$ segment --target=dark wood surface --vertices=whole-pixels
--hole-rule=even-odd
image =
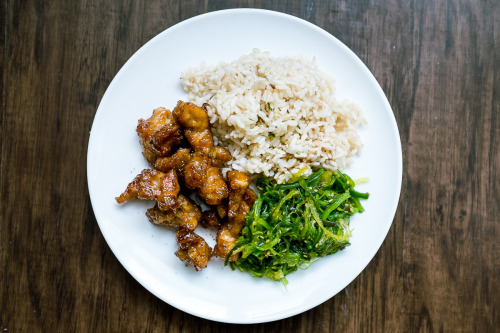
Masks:
[[[143,331],[192,332],[401,332],[426,331],[455,332],[500,332],[500,105],[500,6],[497,0],[399,1],[158,1],[18,1],[4,0],[0,6],[1,96],[0,129],[0,332]],[[257,325],[231,325],[208,321],[184,313],[157,299],[132,278],[113,255],[100,232],[91,207],[86,182],[86,156],[89,133],[97,107],[107,87],[120,68],[135,51],[154,36],[174,24],[198,14],[233,7],[251,7],[271,9],[294,15],[316,24],[340,39],[358,55],[373,73],[389,99],[399,127],[403,149],[404,172],[400,202],[393,224],[383,245],[366,269],[342,292],[314,309],[284,320]]]

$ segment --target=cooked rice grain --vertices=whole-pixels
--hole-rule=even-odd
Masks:
[[[280,183],[285,182],[302,168],[309,167],[303,175],[311,174],[311,168],[344,169],[350,164],[352,157],[359,153],[362,146],[357,127],[366,121],[360,109],[350,102],[336,100],[334,81],[324,73],[320,71],[314,59],[310,60],[302,57],[271,57],[269,53],[255,49],[251,54],[243,56],[235,61],[210,67],[205,65],[187,70],[181,77],[184,88],[189,94],[189,100],[199,105],[208,103],[207,110],[210,117],[215,142],[229,149],[234,158],[229,167],[251,174],[261,174],[275,178]]]

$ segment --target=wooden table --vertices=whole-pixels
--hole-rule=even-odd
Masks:
[[[1,6],[0,48],[1,94],[0,132],[1,144],[0,167],[0,332],[40,331],[47,332],[96,331],[241,332],[407,332],[411,331],[478,332],[500,331],[500,80],[500,3],[494,0],[472,1],[323,1],[238,1],[17,1],[5,0]],[[132,278],[113,255],[100,232],[91,207],[86,182],[86,155],[90,128],[98,105],[107,87],[119,69],[138,48],[163,30],[192,16],[235,6],[265,8],[294,15],[316,24],[340,39],[358,55],[373,73],[388,97],[398,123],[403,148],[404,172],[400,202],[392,227],[380,250],[368,266],[344,291],[312,310],[281,321],[255,325],[231,325],[208,321],[184,313],[157,299]]]

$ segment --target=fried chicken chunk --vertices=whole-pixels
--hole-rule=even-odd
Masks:
[[[250,207],[252,207],[254,203],[257,198],[257,196],[254,191],[250,188],[247,188],[243,197],[243,199],[247,204]]]
[[[192,148],[196,151],[200,151],[209,156],[210,150],[213,146],[213,138],[210,130],[210,126],[208,114],[203,108],[199,107],[193,103],[187,102],[179,101],[173,112],[173,117],[177,123],[184,127],[184,134]]]
[[[225,258],[234,247],[241,231],[245,225],[245,217],[250,212],[250,208],[245,201],[241,201],[238,211],[234,219],[228,220],[222,225],[218,231],[216,239],[216,244],[214,248],[214,255],[221,258]],[[238,259],[240,253],[234,254],[229,258],[229,261],[234,261]]]
[[[116,200],[119,204],[132,199],[156,200],[158,205],[159,209],[165,211],[171,209],[177,205],[177,196],[180,190],[178,179],[176,173],[173,169],[166,173],[153,169],[144,169],[140,174],[136,176],[132,182],[128,184],[126,189]]]
[[[212,250],[208,245],[204,239],[192,231],[181,229],[177,232],[176,238],[179,245],[179,249],[174,254],[184,262],[188,264],[193,265],[197,272],[206,267],[209,260],[211,256]]]
[[[245,193],[251,181],[250,177],[239,171],[234,170],[228,171],[226,175],[228,180],[229,186],[228,214],[228,219],[234,219],[238,213],[238,209]]]
[[[241,231],[245,225],[245,219],[250,210],[251,206],[255,200],[255,193],[248,187],[251,181],[250,177],[239,171],[228,171],[227,175],[229,191],[227,210],[227,221],[222,225],[217,234],[216,243],[214,250],[214,255],[222,258],[226,257],[236,244],[237,239]],[[240,254],[234,254],[228,260],[233,261],[237,259]],[[225,213],[219,211],[219,215],[223,215]],[[223,209],[218,207],[218,211]]]
[[[211,209],[214,209],[218,217],[222,220],[227,217],[228,213],[228,200],[226,199],[218,205]],[[249,188],[247,188],[243,196],[243,199],[249,207],[252,207],[257,197],[257,196],[253,190]]]
[[[199,196],[209,205],[218,205],[222,200],[228,196],[228,189],[219,168],[212,166],[208,157],[203,152],[194,152],[191,158],[186,165],[184,171],[184,179],[186,187],[190,189],[197,189]]]
[[[150,164],[154,165],[157,157],[166,156],[173,152],[176,147],[180,144],[183,138],[182,132],[180,126],[175,121],[170,110],[162,107],[153,110],[153,114],[148,120],[140,119],[136,130],[140,138],[140,142],[143,147],[143,154]]]
[[[216,211],[212,209],[203,212],[202,215],[201,225],[206,228],[219,228],[221,224],[221,220]]]
[[[178,205],[170,210],[164,211],[160,210],[157,204],[156,206],[147,210],[146,215],[150,222],[156,225],[161,225],[176,230],[183,229],[193,231],[198,225],[198,224],[202,219],[202,213],[200,207],[190,199],[181,194],[177,196]]]
[[[216,210],[218,215],[221,219],[224,219],[227,215],[228,205],[227,200],[222,201],[220,204],[216,206]]]
[[[209,166],[209,161],[208,157],[204,154],[200,152],[196,152],[191,155],[190,160],[186,164],[184,171],[184,178],[186,187],[190,189],[196,189],[203,186],[206,176],[207,170]]]
[[[155,168],[161,171],[166,172],[172,169],[175,169],[178,175],[183,177],[185,167],[188,162],[191,158],[191,152],[189,148],[179,148],[175,153],[170,156],[157,158],[155,165]]]
[[[220,169],[210,166],[207,170],[204,180],[203,186],[198,188],[198,193],[201,198],[209,205],[218,205],[222,200],[228,196],[228,189],[226,184],[222,176]]]
[[[223,164],[227,162],[231,161],[232,157],[229,151],[224,148],[217,146],[215,146],[210,148],[208,157],[209,157],[211,165],[218,168],[222,167]]]

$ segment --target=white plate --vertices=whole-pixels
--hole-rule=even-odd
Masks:
[[[392,223],[398,202],[402,177],[402,153],[397,126],[390,106],[382,90],[370,72],[354,53],[330,34],[314,25],[292,16],[270,11],[251,9],[232,9],[205,14],[182,22],[162,32],[137,51],[117,74],[103,97],[95,117],[90,136],[87,161],[89,191],[95,215],[102,233],[114,254],[133,277],[153,294],[176,308],[197,316],[217,321],[235,323],[256,323],[282,319],[305,311],[326,301],[348,285],[366,266],[380,247]],[[141,201],[118,205],[114,198],[122,192],[135,175],[148,166],[142,155],[135,129],[139,118],[149,118],[153,109],[160,106],[173,108],[178,100],[187,98],[179,79],[181,72],[204,61],[213,64],[223,60],[230,61],[251,52],[254,47],[277,56],[296,55],[315,56],[320,67],[335,78],[339,96],[355,101],[365,112],[369,124],[360,130],[365,145],[362,153],[347,171],[353,178],[369,177],[369,183],[359,186],[361,191],[369,191],[372,197],[364,203],[366,212],[351,219],[351,225],[354,229],[350,247],[336,254],[317,261],[307,270],[295,272],[288,276],[289,283],[286,289],[281,283],[257,278],[223,266],[222,260],[212,259],[207,268],[200,272],[184,265],[174,254],[176,247],[174,232],[151,224],[145,216],[145,210],[153,204]]]

